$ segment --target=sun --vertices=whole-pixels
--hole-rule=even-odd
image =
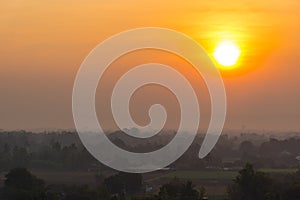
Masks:
[[[214,52],[213,55],[217,62],[221,65],[222,69],[231,69],[235,68],[235,64],[236,64],[241,53],[239,48],[237,45],[230,41],[224,41],[220,43],[219,43]]]

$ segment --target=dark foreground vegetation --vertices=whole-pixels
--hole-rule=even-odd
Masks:
[[[0,200],[7,200],[141,200],[200,200],[204,199],[219,200],[300,200],[300,174],[299,170],[300,138],[298,133],[287,134],[283,137],[279,135],[268,136],[251,133],[235,135],[223,135],[214,149],[205,159],[199,160],[197,156],[204,136],[200,134],[186,153],[174,163],[162,171],[144,174],[131,174],[117,172],[101,164],[90,155],[82,145],[76,133],[69,132],[34,133],[22,131],[8,132],[3,130],[0,134]],[[134,141],[118,132],[106,134],[116,145],[134,152],[145,152],[160,148],[173,138],[174,133],[162,134],[146,142]],[[75,177],[70,180],[66,174]],[[55,175],[57,180],[53,180]]]
[[[31,174],[26,168],[14,168],[5,177],[5,182],[4,186],[1,190],[1,199],[6,200],[123,200],[127,199],[134,200],[200,200],[207,199],[206,195],[205,188],[196,189],[194,184],[191,181],[183,182],[176,178],[161,186],[157,194],[147,195],[147,189],[143,185],[142,175],[138,174],[118,173],[109,177],[104,179],[93,187],[83,186],[45,185],[44,181]],[[275,179],[271,178],[269,174],[263,172],[255,171],[252,165],[247,164],[240,172],[228,187],[228,195],[223,199],[232,200],[300,200],[300,171],[292,174]]]

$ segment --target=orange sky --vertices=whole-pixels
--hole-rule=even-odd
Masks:
[[[1,94],[0,103],[0,128],[6,129],[57,128],[73,128],[73,124],[71,108],[71,98],[73,82],[77,71],[85,56],[100,42],[108,37],[121,31],[133,28],[148,26],[156,26],[170,28],[184,33],[193,38],[205,47],[207,51],[211,54],[219,41],[226,39],[236,42],[240,47],[242,52],[237,70],[222,72],[228,96],[228,113],[226,128],[231,129],[240,129],[243,125],[248,129],[271,130],[300,130],[299,122],[300,118],[300,81],[298,77],[300,73],[300,41],[299,37],[300,27],[300,4],[297,0],[275,1],[243,1],[237,0],[227,1],[223,0],[211,1],[177,0],[167,1],[135,1],[131,0],[121,1],[91,1],[87,0],[69,1],[58,0],[52,1],[13,0],[0,2],[0,90]]]

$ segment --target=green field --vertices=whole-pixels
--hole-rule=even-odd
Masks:
[[[161,176],[161,178],[171,178],[169,179],[176,177],[180,179],[185,179],[196,180],[194,179],[203,180],[231,180],[235,178],[238,174],[238,171],[231,171],[215,170],[211,171],[207,170],[201,170],[197,171],[191,170],[192,171],[185,170],[187,171],[175,171],[167,173]],[[260,169],[258,170],[264,172],[269,173],[274,173],[289,174],[294,173],[299,169],[275,169],[263,168],[265,169]]]
[[[263,168],[258,170],[263,172],[270,173],[274,173],[289,174],[295,173],[299,170],[295,168],[296,169],[288,169],[290,168],[282,169]]]
[[[222,170],[216,171],[206,171],[202,170],[204,171],[178,171],[167,173],[169,174],[162,175],[162,178],[172,178],[176,177],[180,179],[188,179],[192,180],[196,179],[203,180],[231,180],[236,177],[236,175],[239,173],[235,171],[220,171]]]

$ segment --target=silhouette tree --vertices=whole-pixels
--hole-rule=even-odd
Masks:
[[[190,180],[183,184],[182,182],[181,182],[176,178],[174,178],[171,182],[167,183],[162,186],[161,186],[157,199],[162,200],[196,200],[200,199],[200,196],[202,198],[198,191],[193,187],[195,187]],[[204,196],[205,191],[202,191],[203,194],[202,195]]]
[[[27,200],[40,199],[44,199],[45,195],[45,184],[43,180],[36,177],[30,173],[27,169],[23,168],[15,168],[10,171],[5,177],[6,177],[4,189],[4,193],[6,197],[10,200]]]
[[[118,193],[117,194],[129,193],[133,193],[137,192],[141,189],[142,185],[142,175],[140,174],[136,174],[120,172],[120,173],[117,174],[107,178],[104,181],[104,183],[112,194]]]
[[[231,200],[263,200],[267,199],[268,196],[270,196],[272,185],[272,179],[266,174],[262,172],[255,171],[252,166],[251,164],[246,164],[245,168],[240,171],[239,170],[239,174],[234,180],[234,184],[229,187],[228,189],[228,193]]]
[[[181,200],[198,200],[199,198],[199,192],[195,189],[194,188],[195,186],[191,183],[193,182],[189,181],[187,183],[182,186],[180,197]]]

